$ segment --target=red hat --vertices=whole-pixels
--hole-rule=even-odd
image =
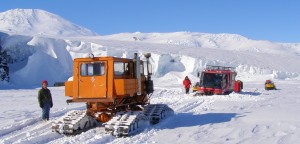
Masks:
[[[48,83],[45,79],[44,81],[43,79],[42,84],[46,83],[48,86]]]

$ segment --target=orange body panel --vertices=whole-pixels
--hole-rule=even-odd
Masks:
[[[145,104],[149,101],[147,95],[145,92],[145,76],[143,73],[143,63],[141,60],[139,68],[141,69],[141,95],[137,95],[138,91],[138,80],[135,73],[136,64],[134,60],[130,59],[111,57],[97,57],[93,58],[82,58],[74,59],[73,76],[73,81],[65,82],[65,95],[73,98],[67,102],[86,102],[87,104],[88,111],[91,115],[95,114],[99,112],[104,113],[97,119],[107,120],[108,116],[105,115],[110,115],[115,112],[119,109],[123,109],[133,104]]]
[[[113,92],[117,95],[115,96],[122,96],[126,95],[129,96],[133,96],[137,91],[138,84],[136,79],[116,79],[114,80],[114,84],[115,92]]]
[[[65,96],[69,96],[72,97],[73,95],[73,81],[66,81],[65,84]]]

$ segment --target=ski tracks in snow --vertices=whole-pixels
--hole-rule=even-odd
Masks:
[[[0,129],[0,143],[6,144],[17,143],[46,143],[59,138],[63,137],[63,136],[57,133],[51,131],[52,122],[55,118],[60,117],[66,113],[70,109],[63,109],[61,110],[51,112],[51,117],[50,121],[42,121],[40,117],[37,117],[29,119],[24,120],[20,122],[18,122],[13,125]],[[73,108],[76,109],[82,109],[82,107],[77,107],[79,108]]]
[[[244,111],[243,109],[237,108],[243,106],[239,104],[229,105],[229,107],[220,107],[219,104],[223,104],[235,102],[248,102],[255,103],[263,99],[258,98],[256,97],[261,95],[269,97],[273,92],[265,92],[261,93],[257,92],[245,92],[241,94],[237,94],[233,93],[228,96],[193,96],[192,93],[187,95],[182,92],[182,89],[178,88],[157,88],[151,98],[151,104],[166,104],[174,110],[174,115],[163,120],[158,124],[152,126],[130,137],[125,137],[117,138],[104,132],[104,127],[98,127],[90,130],[79,135],[71,136],[67,137],[56,133],[51,132],[51,121],[45,122],[40,121],[39,118],[34,118],[25,120],[18,123],[13,126],[5,128],[0,130],[0,143],[8,144],[9,143],[84,143],[127,143],[129,144],[145,142],[150,143],[155,143],[155,139],[152,138],[159,136],[160,133],[168,129],[174,129],[184,127],[191,127],[196,126],[200,128],[193,132],[195,133],[203,132],[208,133],[212,131],[209,126],[211,123],[220,123],[229,121],[235,117],[236,113],[227,113],[225,111],[240,110]],[[62,116],[65,113],[71,109],[64,109],[56,111],[51,114],[54,118]],[[260,107],[261,103],[259,104],[253,104],[254,107]],[[218,127],[225,127],[226,124],[217,126]],[[77,109],[83,109],[83,107],[78,107]],[[225,113],[218,113],[220,110]],[[254,133],[258,128],[254,128]],[[184,120],[188,117],[189,121]],[[219,121],[214,120],[216,117]]]
[[[151,100],[151,102],[158,103],[162,103],[166,104],[171,107],[174,111],[176,113],[194,113],[194,112],[198,113],[202,111],[205,111],[211,107],[211,104],[215,101],[212,99],[207,97],[197,96],[193,96],[193,93],[188,94],[184,94],[180,88],[167,89],[163,88],[156,88],[156,92]]]
[[[161,103],[166,104],[174,110],[174,115],[167,118],[163,120],[159,123],[148,128],[143,131],[142,132],[130,137],[124,138],[119,138],[112,141],[109,143],[111,143],[134,144],[143,142],[155,143],[155,141],[151,141],[150,139],[155,136],[161,131],[171,126],[176,125],[178,118],[181,119],[181,115],[177,115],[183,113],[196,113],[198,114],[208,109],[213,101],[214,100],[205,100],[205,98],[201,97],[194,97],[192,93],[187,95],[182,93],[182,90],[177,88],[171,89],[160,88],[156,88],[156,91],[151,99],[151,103]]]
[[[1,138],[0,143],[8,144],[15,143],[46,143],[54,139],[61,137],[60,135],[51,132],[51,121],[41,121],[37,119],[39,118],[36,118],[32,120],[31,119],[31,123],[24,123],[18,128],[20,129],[11,129],[11,132],[7,133],[6,135],[2,135]]]

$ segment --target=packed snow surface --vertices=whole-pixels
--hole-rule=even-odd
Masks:
[[[112,143],[219,143],[292,143],[300,143],[300,118],[297,114],[300,109],[300,84],[300,69],[299,65],[300,57],[300,43],[276,43],[268,41],[260,41],[252,40],[236,34],[214,34],[190,32],[160,33],[125,33],[103,36],[99,36],[84,28],[73,24],[59,17],[47,12],[39,10],[12,10],[0,14],[0,44],[3,50],[7,51],[10,56],[9,66],[10,70],[10,82],[0,82],[0,142],[5,144],[14,143]],[[71,136],[65,136],[51,132],[51,122],[72,110],[85,110],[85,105],[81,103],[67,105],[63,87],[51,87],[56,82],[66,81],[72,76],[73,70],[72,63],[73,59],[87,56],[90,52],[97,56],[110,56],[132,58],[134,53],[138,53],[143,59],[143,54],[148,52],[152,54],[150,61],[152,66],[155,91],[151,99],[152,104],[160,103],[166,104],[175,111],[175,115],[133,136],[124,138],[117,138],[104,132],[104,127],[97,127],[79,135]],[[197,73],[204,69],[206,65],[215,65],[235,67],[238,74],[237,79],[244,81],[244,90],[240,93],[234,93],[224,96],[193,96],[193,94],[186,95],[183,90],[182,81],[185,76],[189,76],[194,85],[198,80]],[[37,93],[43,79],[47,79],[53,96],[54,106],[51,110],[50,121],[46,122],[41,121],[41,110],[38,106]],[[279,90],[271,91],[264,90],[264,83],[265,79],[272,79]],[[49,20],[53,21],[51,25],[47,25]]]
[[[170,83],[162,86],[155,84],[155,91],[151,99],[151,103],[163,103],[168,105],[175,111],[175,115],[152,127],[150,127],[131,137],[122,137],[118,138],[104,132],[104,127],[98,127],[74,136],[65,136],[51,132],[51,122],[60,117],[70,110],[77,109],[82,110],[86,107],[82,104],[72,104],[68,105],[65,103],[66,97],[64,97],[64,87],[49,87],[53,95],[54,106],[51,110],[51,114],[50,121],[44,122],[40,120],[41,110],[38,106],[37,101],[37,93],[38,89],[1,90],[0,131],[0,143],[66,143],[109,143],[113,144],[118,143],[125,143],[129,144],[136,143],[212,143],[289,143],[300,143],[300,116],[297,114],[300,109],[300,98],[299,94],[300,82],[283,80],[275,81],[279,90],[271,91],[264,90],[262,81],[257,80],[252,82],[246,82],[242,93],[234,93],[224,96],[196,96],[183,94],[183,90],[181,84]]]

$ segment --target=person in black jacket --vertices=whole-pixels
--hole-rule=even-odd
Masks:
[[[42,109],[42,118],[44,121],[48,121],[49,120],[49,116],[50,108],[54,107],[53,106],[52,98],[50,90],[47,88],[48,82],[45,80],[43,80],[42,83],[42,87],[39,91],[38,94],[38,98],[39,104]]]

